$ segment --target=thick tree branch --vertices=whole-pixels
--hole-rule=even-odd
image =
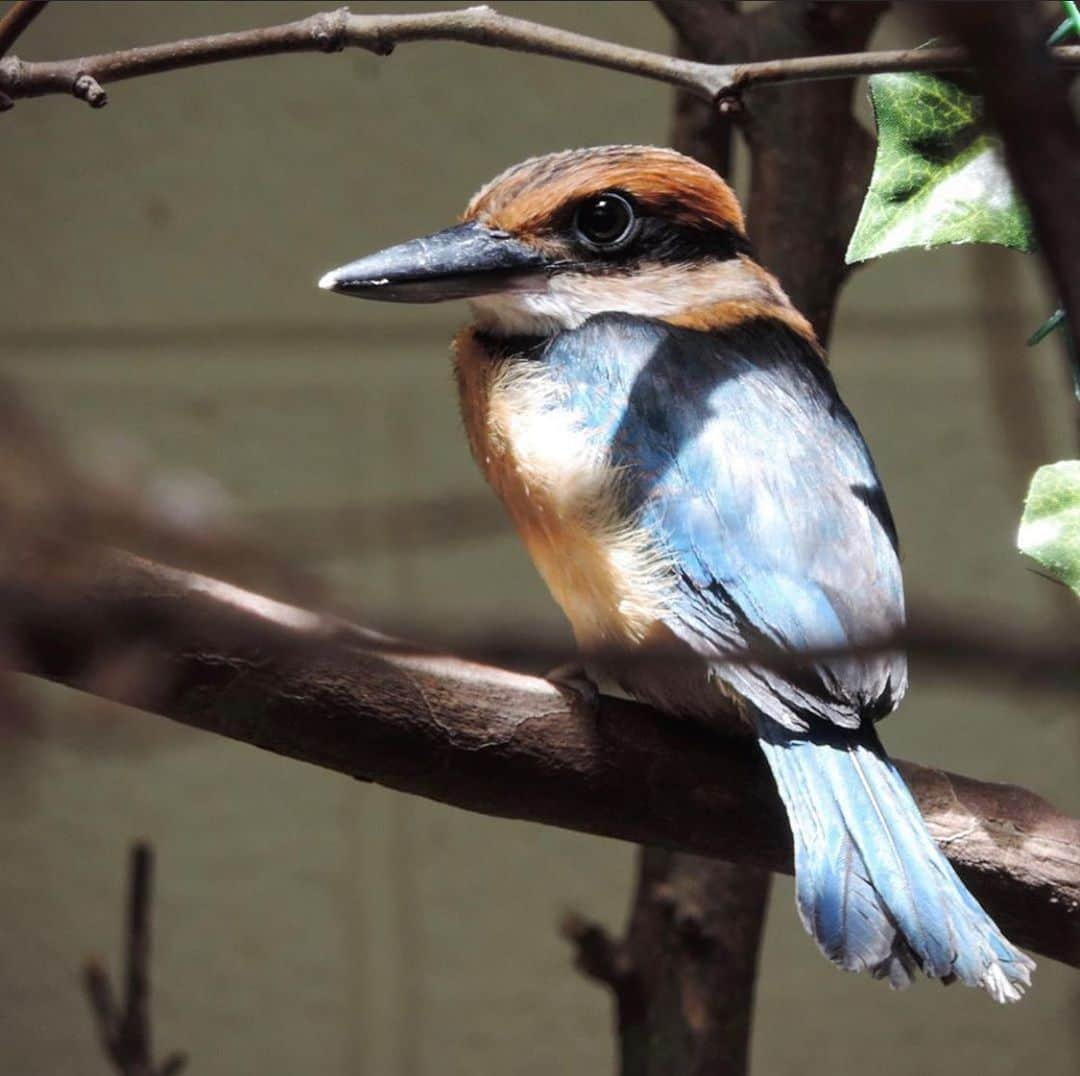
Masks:
[[[755,744],[732,724],[712,733],[662,716],[643,706],[606,699],[598,716],[578,712],[548,682],[444,656],[387,654],[361,630],[206,579],[125,556],[110,556],[63,580],[50,597],[28,572],[21,594],[12,586],[4,597],[12,667],[165,715],[184,723],[346,774],[486,814],[523,819],[790,872],[792,866],[787,823]],[[930,828],[979,898],[1017,943],[1080,967],[1080,823],[1063,815],[1031,792],[901,763]],[[135,644],[153,676],[105,675],[105,668]]]
[[[576,965],[583,973],[610,988],[613,995],[620,1050],[619,1076],[675,1076],[742,1076],[748,1065],[758,956],[771,878],[762,868],[653,847],[639,848],[637,883],[625,938],[617,940],[596,924],[570,916],[562,930],[575,947]]]
[[[97,107],[106,103],[104,84],[178,69],[245,58],[297,52],[336,52],[352,46],[385,56],[403,42],[444,40],[544,55],[596,66],[667,83],[711,100],[736,94],[751,86],[800,80],[851,78],[878,71],[954,69],[966,65],[966,53],[954,48],[885,51],[826,56],[807,56],[740,64],[708,64],[620,45],[501,14],[484,5],[451,11],[397,15],[353,15],[345,8],[274,26],[208,36],[66,60],[30,62],[11,57],[0,61],[0,91],[8,100],[53,94],[72,94]],[[1080,46],[1052,49],[1055,59],[1063,65],[1080,66]]]
[[[771,876],[763,869],[665,849],[645,847],[639,850],[637,882],[626,937],[616,940],[603,927],[571,915],[563,924],[563,933],[574,946],[577,969],[612,990],[620,1050],[619,1076],[692,1074],[696,1076],[733,1076],[747,1071],[759,946]]]
[[[762,868],[657,848],[643,848],[639,857],[637,887],[625,945],[633,955],[643,992],[652,999],[654,1012],[647,1039],[638,1045],[646,1060],[644,1072],[651,1076],[679,1073],[689,1076],[741,1076],[748,1071],[759,951],[772,876]],[[623,1076],[636,1076],[633,1070],[623,1070]]]

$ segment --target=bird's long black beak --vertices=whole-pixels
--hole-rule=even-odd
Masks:
[[[493,230],[473,221],[391,247],[357,260],[325,274],[318,283],[321,288],[346,295],[393,302],[435,302],[472,297],[525,287],[542,276],[546,261],[542,254],[504,232]]]

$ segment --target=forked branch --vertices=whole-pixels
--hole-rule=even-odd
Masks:
[[[454,41],[487,47],[544,55],[608,69],[670,84],[709,100],[732,96],[753,85],[819,79],[850,78],[874,72],[953,69],[967,65],[967,54],[959,48],[928,48],[803,57],[741,64],[709,64],[625,46],[522,19],[505,16],[484,5],[450,11],[383,15],[356,15],[344,8],[275,26],[219,34],[65,60],[31,62],[12,57],[0,61],[0,94],[10,103],[19,98],[56,94],[75,95],[97,108],[106,103],[104,84],[189,67],[253,57],[298,52],[335,52],[355,47],[380,55],[389,55],[397,45],[418,41]],[[1057,63],[1080,67],[1080,46],[1065,46],[1051,50]]]

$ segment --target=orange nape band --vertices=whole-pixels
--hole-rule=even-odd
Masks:
[[[825,354],[809,321],[789,303],[783,304],[753,300],[727,300],[688,310],[663,318],[668,324],[704,332],[711,332],[728,330],[749,322],[765,318],[781,322],[811,344],[824,362]]]

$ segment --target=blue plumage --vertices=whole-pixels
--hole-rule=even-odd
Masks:
[[[895,709],[907,688],[906,658],[900,652],[839,656],[835,652],[893,636],[905,620],[895,528],[869,452],[822,361],[811,326],[751,253],[736,195],[712,169],[668,149],[608,146],[549,155],[515,165],[477,192],[459,225],[345,265],[322,278],[321,286],[347,294],[405,302],[471,297],[475,320],[455,343],[455,371],[470,447],[580,641],[589,650],[675,642],[691,652],[688,665],[619,664],[614,674],[625,690],[672,713],[707,720],[734,707],[755,727],[792,825],[799,915],[830,960],[905,985],[918,967],[934,978],[984,987],[997,1000],[1015,1000],[1030,979],[1031,961],[1012,947],[960,882],[930,838],[910,794],[876,738],[873,722]],[[731,662],[725,654],[788,651],[787,664]]]
[[[904,623],[902,586],[893,521],[866,445],[812,345],[779,322],[764,319],[722,332],[702,333],[643,318],[612,314],[594,317],[579,329],[558,334],[529,353],[559,388],[552,405],[568,409],[607,446],[610,463],[620,472],[624,511],[672,563],[672,597],[663,623],[702,658],[714,692],[736,700],[756,728],[791,822],[796,854],[797,900],[802,921],[829,958],[848,970],[866,970],[902,987],[917,967],[933,978],[982,986],[997,1000],[1014,1000],[1029,981],[1032,961],[1012,947],[966,889],[930,838],[908,790],[877,740],[872,721],[894,709],[906,689],[906,660],[902,654],[820,660],[793,671],[725,664],[714,656],[749,645],[824,649],[889,635]],[[674,688],[655,668],[626,684],[636,695],[701,714],[701,685]]]
[[[847,971],[867,970],[897,987],[907,986],[918,967],[930,977],[984,988],[998,1001],[1017,1000],[1030,979],[1033,962],[1013,947],[966,889],[927,832],[909,791],[868,724],[856,731],[818,726],[806,733],[796,733],[761,715],[757,723],[760,742],[790,816],[795,844],[797,903],[802,921],[827,956]]]
[[[808,343],[777,322],[764,320],[722,333],[707,334],[625,315],[603,315],[552,339],[535,358],[565,390],[557,405],[575,411],[609,448],[610,461],[624,476],[625,509],[675,559],[677,595],[667,626],[697,651],[718,653],[766,642],[792,649],[835,647],[890,634],[903,624],[903,593],[892,518],[865,443],[818,356]],[[856,662],[849,659],[816,664],[797,680],[762,668],[717,666],[715,677],[780,724],[802,730],[812,718],[857,727],[863,715],[876,716],[894,709],[906,687],[906,661],[900,653]]]

